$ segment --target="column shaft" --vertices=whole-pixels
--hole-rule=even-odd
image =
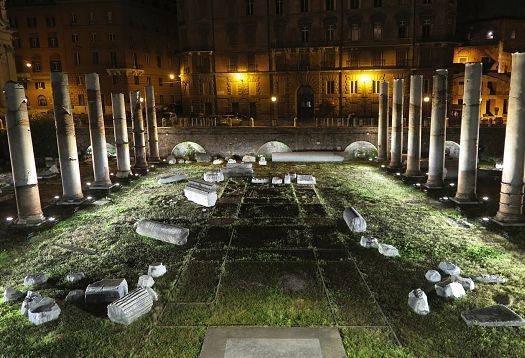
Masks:
[[[521,223],[525,221],[523,214],[524,174],[525,146],[525,53],[514,53],[512,56],[512,70],[510,86],[509,102],[505,141],[502,178],[500,196],[500,203],[498,212],[496,216],[496,220],[504,223]]]
[[[56,129],[58,150],[60,165],[63,192],[62,203],[81,201],[83,197],[76,139],[74,122],[72,112],[69,90],[68,75],[60,72],[52,72],[51,75],[54,109],[54,113]]]
[[[412,75],[410,85],[409,114],[408,148],[407,149],[407,169],[405,175],[408,176],[420,176],[421,174],[420,170],[421,148],[421,129],[422,107],[422,99],[423,75]]]
[[[154,86],[145,86],[146,100],[146,115],[148,131],[149,152],[149,156],[148,160],[152,162],[160,162],[159,149],[159,141],[158,134],[156,112],[155,107]]]
[[[120,93],[114,93],[111,95],[112,101],[112,105],[115,141],[117,152],[117,178],[127,178],[131,173],[128,132],[126,119],[126,115],[124,94]]]
[[[148,165],[146,158],[146,147],[144,126],[142,110],[142,104],[140,100],[140,91],[131,91],[130,94],[130,102],[132,119],[133,129],[134,148],[135,164],[135,168],[142,169],[146,169]]]
[[[91,74],[86,74],[86,83],[88,103],[88,115],[92,152],[92,158],[94,174],[94,184],[91,188],[108,188],[112,185],[110,177],[110,173],[108,161],[106,141],[104,120],[101,97],[100,90],[99,76],[96,72]]]
[[[10,81],[6,83],[4,90],[7,102],[6,124],[10,156],[18,213],[17,224],[30,226],[40,224],[44,219],[43,213],[41,207],[36,168],[33,149],[27,106],[27,100],[25,94],[24,87],[20,84]]]
[[[403,79],[394,79],[393,84],[393,97],[392,116],[391,139],[391,159],[389,167],[392,169],[400,169],[402,166],[401,158],[402,154],[403,121]]]
[[[388,83],[384,81],[380,83],[379,104],[378,129],[378,160],[383,161],[387,160],[388,133]]]
[[[448,74],[448,70],[437,70],[433,78],[432,106],[430,135],[429,156],[429,170],[427,183],[427,187],[439,188],[443,187],[444,183],[445,151],[446,129],[447,98]]]
[[[457,191],[454,200],[457,202],[477,202],[476,192],[477,170],[479,134],[482,73],[482,63],[466,63],[465,68],[464,95],[460,139],[460,150],[458,170],[458,180]]]

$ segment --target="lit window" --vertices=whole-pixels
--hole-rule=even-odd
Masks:
[[[358,24],[352,24],[351,27],[351,36],[350,36],[352,41],[358,41],[360,38],[360,25]]]
[[[41,81],[37,81],[36,83],[35,81],[35,89],[45,89],[45,82]]]
[[[113,33],[109,33],[108,35],[109,41],[115,41],[116,39],[116,35]]]
[[[375,40],[382,40],[382,35],[383,25],[380,23],[374,23],[373,30],[374,41]]]
[[[335,82],[334,80],[330,80],[326,82],[326,94],[335,94]]]

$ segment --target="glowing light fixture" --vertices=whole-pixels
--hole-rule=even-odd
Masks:
[[[50,222],[55,222],[56,220],[57,219],[53,217],[49,217],[48,220]]]
[[[11,222],[15,219],[12,217],[6,217],[6,221],[9,222]]]
[[[236,73],[235,76],[238,81],[243,81],[244,79],[244,78],[243,74],[239,73]]]
[[[490,219],[487,217],[483,217],[482,219],[484,222],[488,222]]]
[[[58,200],[60,197],[57,195],[55,195],[54,198],[56,200]]]
[[[173,74],[169,74],[169,78],[172,80],[176,79],[175,78],[175,75]]]
[[[455,185],[455,183],[450,183],[449,185],[452,187],[456,186]]]
[[[359,82],[366,83],[372,82],[371,81],[371,76],[367,74],[361,74],[359,77]]]
[[[276,96],[272,96],[271,99],[272,102],[276,102],[277,101],[277,97]]]
[[[32,64],[28,62],[27,64],[26,62],[26,67],[29,68],[33,67],[32,66]]]
[[[423,98],[423,101],[427,103],[430,102],[430,97],[426,96]]]
[[[144,98],[142,97],[140,97],[140,102],[143,103],[144,102]]]
[[[489,197],[485,196],[483,197],[482,198],[483,201],[488,201],[489,199]]]
[[[87,182],[86,184],[87,186],[91,186],[92,183],[91,182]]]

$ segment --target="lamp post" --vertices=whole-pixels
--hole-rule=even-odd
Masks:
[[[277,110],[277,98],[276,96],[272,96],[271,99],[273,110],[272,122],[272,126],[277,126],[277,119],[278,115]]]

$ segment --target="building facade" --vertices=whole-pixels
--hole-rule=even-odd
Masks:
[[[456,34],[456,1],[450,0],[204,0],[197,1],[180,0],[177,3],[181,66],[180,73],[184,112],[209,114],[235,112],[263,121],[277,118],[286,122],[297,116],[299,121],[309,121],[316,117],[355,115],[361,117],[373,117],[377,115],[378,90],[380,81],[406,77],[407,90],[409,74],[417,73],[425,75],[425,95],[431,95],[431,75],[436,68],[451,68]]]
[[[17,80],[15,66],[13,42],[13,33],[9,25],[9,21],[7,17],[5,5],[5,1],[0,1],[0,83],[2,87],[8,80]],[[4,96],[0,96],[0,118],[6,117],[5,116],[6,105]]]
[[[24,83],[30,111],[44,112],[52,109],[52,100],[50,72],[61,71],[69,75],[72,105],[75,113],[87,113],[87,98],[84,75],[95,72],[100,75],[102,98],[106,113],[110,113],[111,92],[128,93],[133,90],[144,90],[145,85],[154,85],[156,92],[156,103],[160,106],[180,103],[180,89],[177,77],[179,65],[177,55],[177,33],[175,29],[176,9],[173,1],[137,0],[36,0],[32,1],[12,0],[6,2],[10,26],[15,30],[14,46],[16,52],[15,63],[18,80]]]

